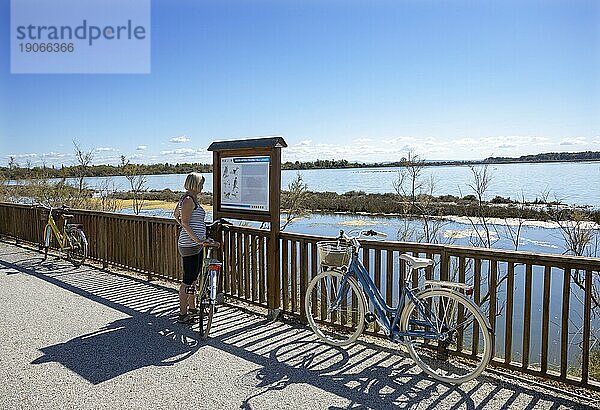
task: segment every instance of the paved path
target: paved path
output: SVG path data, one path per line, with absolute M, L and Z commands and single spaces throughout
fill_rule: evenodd
M 217 409 L 362 409 L 366 408 L 471 409 L 489 408 L 542 409 L 586 408 L 581 399 L 507 377 L 486 373 L 477 380 L 458 387 L 451 387 L 434 382 L 422 374 L 402 351 L 362 341 L 344 350 L 323 345 L 305 328 L 279 322 L 268 324 L 264 317 L 232 307 L 222 307 L 215 319 L 213 337 L 207 342 L 198 342 L 196 329 L 175 323 L 177 295 L 172 286 L 149 283 L 141 279 L 102 271 L 88 266 L 76 269 L 63 260 L 52 256 L 44 263 L 37 252 L 0 241 L 0 409 L 96 409 L 100 408 Z

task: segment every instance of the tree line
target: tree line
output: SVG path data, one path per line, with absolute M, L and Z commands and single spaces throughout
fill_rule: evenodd
M 505 157 L 490 157 L 485 159 L 484 162 L 489 163 L 518 162 L 557 162 L 580 161 L 589 161 L 600 160 L 600 152 L 588 151 L 583 152 L 555 152 L 521 156 L 517 158 Z
M 418 166 L 478 165 L 523 162 L 589 161 L 600 160 L 600 152 L 587 151 L 572 153 L 565 152 L 553 153 L 546 153 L 516 157 L 489 157 L 483 160 L 463 161 L 424 161 Z M 70 178 L 81 177 L 81 165 L 41 166 L 22 165 L 16 162 L 15 157 L 10 157 L 7 167 L 0 167 L 0 174 L 9 180 L 55 178 Z M 338 169 L 353 168 L 405 167 L 411 165 L 411 158 L 403 157 L 396 161 L 371 163 L 361 162 L 353 162 L 343 159 L 319 159 L 312 161 L 288 161 L 282 164 L 282 170 Z M 194 163 L 180 163 L 172 164 L 167 162 L 154 164 L 135 164 L 137 173 L 144 175 L 182 174 L 193 172 L 212 173 L 212 164 Z M 123 165 L 89 165 L 85 167 L 85 177 L 106 177 L 123 175 Z

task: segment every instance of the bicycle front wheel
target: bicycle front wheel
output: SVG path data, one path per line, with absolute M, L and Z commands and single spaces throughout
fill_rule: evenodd
M 402 331 L 409 333 L 405 338 L 409 354 L 421 369 L 439 381 L 458 384 L 474 379 L 481 374 L 491 358 L 492 338 L 486 320 L 477 306 L 461 294 L 451 290 L 438 288 L 425 290 L 416 295 L 417 299 L 408 304 L 403 310 L 401 320 Z
M 198 305 L 199 313 L 199 328 L 200 336 L 203 340 L 207 339 L 209 334 L 212 323 L 214 313 L 215 309 L 215 304 L 207 297 L 201 297 Z
M 199 311 L 199 328 L 200 338 L 204 340 L 208 338 L 215 310 L 215 301 L 210 299 L 209 294 L 209 290 L 211 285 L 210 275 L 203 273 L 201 273 L 198 279 L 199 283 L 199 290 L 197 294 L 197 307 Z
M 81 266 L 87 257 L 88 253 L 88 245 L 86 237 L 83 231 L 76 229 L 67 233 L 68 237 L 70 248 L 67 252 L 67 259 L 76 267 Z
M 319 338 L 326 343 L 336 346 L 342 346 L 354 342 L 362 332 L 365 325 L 365 303 L 364 294 L 353 277 L 347 277 L 343 288 L 341 288 L 344 276 L 341 272 L 334 271 L 327 271 L 321 273 L 312 279 L 307 288 L 305 299 L 305 310 L 309 325 Z

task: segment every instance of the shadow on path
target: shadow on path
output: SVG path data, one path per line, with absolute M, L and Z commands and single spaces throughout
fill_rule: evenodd
M 239 407 L 252 410 L 254 404 L 268 399 L 269 395 L 293 385 L 311 385 L 345 399 L 350 403 L 344 407 L 329 406 L 331 410 L 346 408 L 388 408 L 399 406 L 424 408 L 481 409 L 494 402 L 493 408 L 559 408 L 588 408 L 577 402 L 559 397 L 552 391 L 483 375 L 474 381 L 458 386 L 445 385 L 434 381 L 416 369 L 414 363 L 400 350 L 361 341 L 346 349 L 321 344 L 307 328 L 292 324 L 267 322 L 264 318 L 229 306 L 222 307 L 215 319 L 211 338 L 207 342 L 199 343 L 197 329 L 175 323 L 178 293 L 173 289 L 123 275 L 106 273 L 92 267 L 74 270 L 64 261 L 41 261 L 34 252 L 23 250 L 21 259 L 13 252 L 10 263 L 1 259 L 7 256 L 0 253 L 0 274 L 25 273 L 131 316 L 113 322 L 96 331 L 79 336 L 66 342 L 41 348 L 43 355 L 32 363 L 58 362 L 95 385 L 143 367 L 171 365 L 184 360 L 206 345 L 256 364 L 260 369 L 242 375 L 241 382 L 252 390 Z

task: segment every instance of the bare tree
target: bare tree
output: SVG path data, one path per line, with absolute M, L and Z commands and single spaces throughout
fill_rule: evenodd
M 590 209 L 586 207 L 578 206 L 570 206 L 563 204 L 559 199 L 550 200 L 550 193 L 545 191 L 542 195 L 542 201 L 545 205 L 544 213 L 549 220 L 555 223 L 559 230 L 563 241 L 564 253 L 576 256 L 597 257 L 600 251 L 598 245 L 600 232 L 598 224 L 593 221 Z
M 140 174 L 138 165 L 130 163 L 131 162 L 123 154 L 120 158 L 121 160 L 120 167 L 121 165 L 122 172 L 128 181 L 132 196 L 132 208 L 135 214 L 139 216 L 145 202 L 145 193 L 147 190 L 147 177 Z
M 8 170 L 9 174 L 8 175 L 8 179 L 15 180 L 17 179 L 16 176 L 15 172 L 19 165 L 16 161 L 16 160 L 15 156 L 11 156 L 9 157 L 8 166 Z
M 518 252 L 522 230 L 523 225 L 525 221 L 525 216 L 526 206 L 525 197 L 523 192 L 521 192 L 521 199 L 516 208 L 516 216 L 510 220 L 508 218 L 504 218 L 504 229 L 506 236 L 510 239 L 513 244 L 514 250 Z
M 600 242 L 600 228 L 592 219 L 590 213 L 581 207 L 569 206 L 564 205 L 557 201 L 548 202 L 546 194 L 545 198 L 546 206 L 546 213 L 549 219 L 555 223 L 563 239 L 564 253 L 576 256 L 591 257 L 598 257 L 600 252 L 599 246 Z M 575 269 L 571 271 L 571 277 L 575 285 L 585 292 L 585 272 Z M 600 314 L 600 291 L 596 286 L 592 286 L 592 310 Z
M 296 178 L 288 185 L 288 191 L 284 197 L 282 203 L 282 207 L 286 210 L 286 214 L 284 222 L 281 227 L 282 232 L 285 228 L 296 219 L 306 215 L 307 211 L 306 203 L 308 195 L 308 186 L 303 180 L 301 173 L 297 172 Z
M 414 214 L 415 212 L 414 208 L 416 205 L 417 197 L 421 191 L 424 182 L 421 178 L 424 169 L 425 161 L 417 154 L 413 150 L 409 150 L 407 156 L 404 160 L 402 166 L 398 172 L 398 177 L 393 183 L 394 188 L 398 195 L 404 196 L 405 214 Z M 408 198 L 410 202 L 406 203 L 406 198 Z M 408 209 L 406 205 L 410 205 Z
M 94 156 L 94 150 L 84 151 L 76 140 L 73 140 L 74 150 L 76 161 L 77 170 L 78 184 L 80 193 L 82 193 L 84 189 L 84 179 L 87 175 L 90 166 L 93 160 Z
M 492 233 L 493 228 L 495 232 L 495 226 L 490 223 L 488 214 L 489 208 L 485 200 L 488 191 L 492 180 L 492 177 L 487 164 L 481 167 L 470 166 L 473 179 L 467 185 L 476 197 L 475 215 L 470 215 L 469 211 L 465 213 L 473 230 L 470 241 L 473 246 L 491 248 L 498 239 L 498 236 Z
M 116 212 L 118 208 L 118 202 L 117 198 L 113 195 L 117 190 L 115 186 L 114 180 L 111 178 L 107 178 L 102 181 L 96 188 L 96 201 L 94 204 L 96 209 L 103 211 L 112 212 Z
M 33 203 L 43 204 L 55 208 L 65 205 L 69 207 L 77 207 L 83 205 L 82 198 L 77 187 L 73 187 L 66 183 L 64 177 L 62 180 L 55 183 L 51 183 L 44 179 L 37 180 L 29 185 L 31 188 L 30 193 Z
M 9 194 L 7 177 L 4 172 L 0 171 L 0 201 L 4 202 L 8 200 L 10 195 Z
M 425 160 L 420 158 L 415 152 L 410 150 L 398 173 L 398 177 L 393 183 L 398 199 L 402 206 L 405 217 L 416 217 L 421 225 L 420 229 L 413 227 L 407 219 L 398 231 L 398 239 L 405 241 L 412 240 L 417 242 L 436 243 L 449 242 L 443 236 L 443 229 L 448 223 L 438 215 L 434 202 L 436 185 L 436 178 L 432 175 L 428 178 L 422 177 L 425 165 Z

